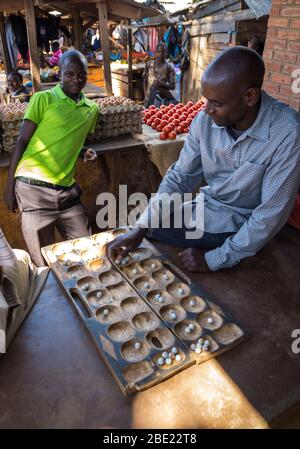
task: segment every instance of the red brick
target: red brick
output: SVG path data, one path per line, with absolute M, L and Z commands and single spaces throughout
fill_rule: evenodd
M 288 52 L 295 52 L 300 53 L 300 43 L 298 42 L 288 42 L 287 44 L 287 48 Z
M 272 73 L 271 76 L 271 80 L 276 83 L 288 85 L 291 85 L 291 77 L 287 75 L 276 73 Z
M 271 17 L 268 22 L 268 26 L 280 27 L 284 28 L 288 28 L 289 24 L 289 19 L 275 18 L 271 16 Z
M 292 20 L 291 23 L 291 28 L 294 29 L 298 29 L 299 31 L 300 27 L 300 19 L 294 19 L 296 20 Z
M 300 7 L 287 7 L 282 9 L 281 14 L 284 17 L 292 17 L 290 18 L 296 17 L 300 17 Z
M 282 73 L 289 74 L 291 75 L 294 70 L 299 70 L 300 67 L 297 65 L 287 64 L 286 63 L 283 67 Z
M 273 54 L 274 54 L 273 50 L 269 49 L 265 49 L 263 54 L 263 58 L 265 61 L 268 60 L 272 60 L 273 58 Z
M 275 27 L 269 27 L 267 31 L 267 34 L 268 38 L 276 38 L 277 34 L 277 28 Z
M 291 96 L 292 92 L 292 91 L 290 86 L 280 85 L 279 88 L 279 94 L 282 95 L 287 96 L 287 97 Z
M 285 50 L 286 48 L 286 44 L 287 44 L 286 40 L 282 40 L 272 39 L 269 38 L 269 35 L 266 36 L 268 36 L 266 41 L 265 48 L 275 50 Z
M 264 81 L 263 87 L 266 91 L 272 95 L 276 95 L 278 93 L 279 89 L 279 85 L 271 82 L 269 81 Z
M 288 63 L 295 64 L 297 61 L 297 55 L 292 53 L 275 51 L 273 57 L 274 60 L 276 61 Z
M 272 6 L 270 13 L 270 17 L 280 17 L 281 8 L 278 6 Z
M 268 71 L 280 73 L 281 71 L 281 63 L 276 61 L 267 61 L 266 64 L 266 70 Z
M 284 30 L 278 29 L 277 34 L 278 39 L 285 39 L 293 41 L 296 40 L 300 41 L 300 31 L 295 30 Z

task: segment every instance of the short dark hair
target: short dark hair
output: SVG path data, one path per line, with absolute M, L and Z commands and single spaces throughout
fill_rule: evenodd
M 64 52 L 60 58 L 59 63 L 59 67 L 61 71 L 62 71 L 67 64 L 71 61 L 76 60 L 82 64 L 86 69 L 88 65 L 88 64 L 87 60 L 84 55 L 80 52 L 76 50 L 69 50 L 65 52 Z
M 57 41 L 53 41 L 51 44 L 53 50 L 55 50 L 55 51 L 59 49 L 59 42 Z
M 11 71 L 8 76 L 14 77 L 13 78 L 13 79 L 18 81 L 21 85 L 23 82 L 23 77 L 21 73 L 20 73 L 16 70 L 12 71 Z

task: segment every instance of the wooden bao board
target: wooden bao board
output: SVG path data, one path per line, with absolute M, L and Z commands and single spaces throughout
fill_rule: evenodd
M 42 249 L 43 255 L 90 332 L 101 354 L 122 391 L 125 395 L 148 388 L 196 363 L 201 363 L 235 346 L 246 338 L 246 334 L 239 325 L 231 321 L 219 307 L 209 299 L 206 293 L 189 279 L 182 271 L 162 255 L 145 238 L 141 246 L 131 253 L 127 263 L 119 265 L 105 256 L 104 244 L 128 230 L 122 228 L 48 246 Z M 180 360 L 173 359 L 171 364 L 161 366 L 158 361 L 164 352 L 170 353 L 174 346 L 180 356 Z M 197 354 L 191 347 L 200 337 L 209 341 L 209 349 Z M 192 330 L 186 331 L 192 322 Z

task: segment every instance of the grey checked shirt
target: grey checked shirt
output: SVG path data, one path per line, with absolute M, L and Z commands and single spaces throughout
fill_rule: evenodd
M 166 192 L 170 193 L 177 192 L 182 193 L 193 192 L 204 181 L 208 184 L 200 189 L 204 194 L 204 231 L 210 233 L 236 232 L 226 240 L 223 245 L 213 250 L 206 252 L 205 256 L 208 266 L 214 271 L 235 265 L 241 260 L 258 252 L 281 228 L 287 221 L 293 206 L 300 184 L 300 116 L 296 111 L 272 98 L 263 91 L 259 113 L 253 125 L 235 141 L 226 127 L 220 127 L 215 124 L 211 117 L 202 112 L 193 120 L 187 139 L 177 162 L 170 167 L 159 188 L 158 193 Z M 137 223 L 145 221 L 146 211 Z

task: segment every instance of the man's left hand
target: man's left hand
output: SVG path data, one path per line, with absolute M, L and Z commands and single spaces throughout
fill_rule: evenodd
M 91 148 L 87 149 L 84 153 L 84 162 L 89 161 L 95 161 L 97 158 L 97 154 L 95 150 Z
M 178 254 L 185 269 L 190 272 L 208 273 L 211 272 L 211 271 L 207 264 L 204 256 L 205 252 L 203 250 L 195 248 L 188 248 Z

